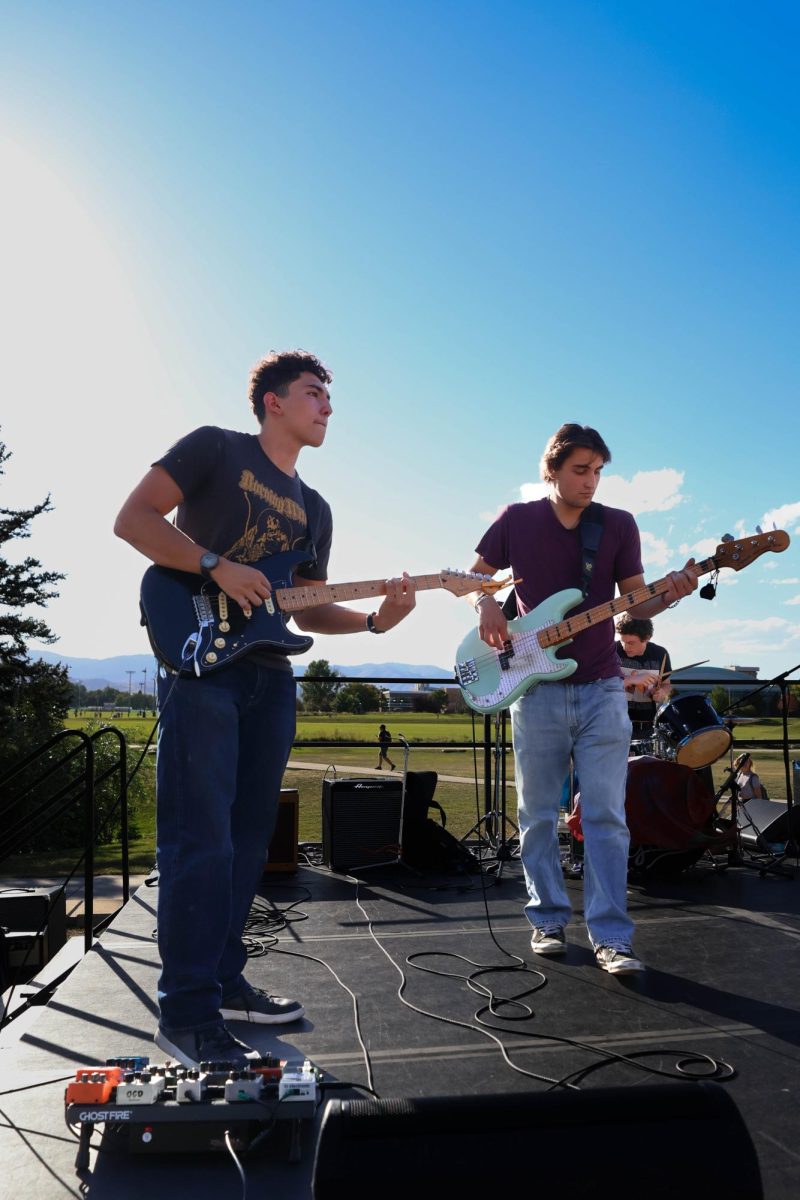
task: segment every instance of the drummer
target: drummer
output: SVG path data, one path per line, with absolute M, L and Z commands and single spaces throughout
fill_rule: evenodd
M 623 672 L 623 683 L 628 694 L 628 711 L 632 724 L 632 741 L 639 742 L 652 738 L 657 706 L 670 697 L 669 680 L 662 678 L 671 672 L 671 662 L 668 652 L 661 646 L 652 642 L 654 629 L 652 620 L 634 617 L 624 612 L 614 623 L 618 636 L 616 648 Z

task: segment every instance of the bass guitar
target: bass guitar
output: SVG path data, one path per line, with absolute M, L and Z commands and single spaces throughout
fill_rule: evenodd
M 556 657 L 557 649 L 571 642 L 576 634 L 665 592 L 668 587 L 667 579 L 661 579 L 574 616 L 563 619 L 568 611 L 583 599 L 580 589 L 567 589 L 554 594 L 524 616 L 508 621 L 509 639 L 501 652 L 488 646 L 475 628 L 465 637 L 458 648 L 455 675 L 466 703 L 478 713 L 493 713 L 507 707 L 539 682 L 566 679 L 577 669 L 574 659 Z M 739 571 L 767 551 L 782 552 L 789 544 L 789 535 L 782 530 L 739 539 L 727 540 L 718 545 L 714 554 L 692 568 L 698 577 L 725 567 Z
M 140 612 L 156 659 L 175 672 L 200 676 L 230 663 L 258 646 L 293 655 L 304 653 L 313 645 L 313 638 L 291 632 L 286 625 L 290 614 L 332 602 L 355 600 L 386 594 L 385 579 L 327 585 L 320 582 L 298 587 L 292 586 L 292 570 L 308 558 L 308 552 L 290 551 L 266 557 L 250 565 L 263 573 L 273 589 L 263 604 L 253 608 L 250 617 L 216 585 L 200 576 L 154 565 L 145 572 L 140 589 Z M 442 588 L 459 597 L 478 590 L 492 594 L 512 581 L 495 581 L 488 575 L 443 569 L 439 574 L 412 576 L 417 591 Z

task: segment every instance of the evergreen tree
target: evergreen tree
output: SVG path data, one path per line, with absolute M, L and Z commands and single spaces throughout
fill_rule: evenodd
M 0 774 L 60 728 L 69 704 L 70 685 L 65 668 L 29 658 L 26 642 L 32 638 L 49 644 L 56 640 L 48 626 L 38 617 L 25 612 L 30 606 L 42 607 L 58 594 L 53 585 L 65 577 L 57 572 L 45 571 L 37 559 L 29 557 L 14 565 L 0 556 Z M 0 507 L 0 547 L 15 538 L 29 538 L 32 519 L 51 510 L 50 496 L 31 509 L 14 510 Z M 0 475 L 5 474 L 4 465 L 10 456 L 5 444 L 0 440 Z

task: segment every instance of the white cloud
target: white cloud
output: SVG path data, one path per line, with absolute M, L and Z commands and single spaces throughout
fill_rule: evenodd
M 800 594 L 799 594 L 793 598 L 787 600 L 783 602 L 786 606 L 800 605 Z
M 779 529 L 788 529 L 793 526 L 797 527 L 800 522 L 800 501 L 786 504 L 765 513 L 761 519 L 760 524 L 766 530 L 772 529 L 773 524 Z
M 543 498 L 548 495 L 548 485 L 543 482 L 529 482 L 521 485 L 519 490 L 521 502 L 526 502 L 538 500 Z
M 646 531 L 641 531 L 641 543 L 642 561 L 645 566 L 651 565 L 662 567 L 669 564 L 673 554 L 672 550 L 665 541 Z
M 665 468 L 657 470 L 637 472 L 630 480 L 618 475 L 603 476 L 596 498 L 607 505 L 624 509 L 636 515 L 645 512 L 666 511 L 681 503 L 684 497 L 679 490 L 683 482 L 684 473 L 671 468 Z M 542 482 L 526 482 L 519 487 L 521 501 L 537 500 L 548 494 L 548 486 Z
M 603 478 L 597 494 L 602 503 L 627 510 L 635 515 L 645 512 L 666 511 L 676 507 L 684 498 L 680 491 L 684 478 L 684 473 L 671 468 L 665 468 L 657 470 L 637 472 L 629 481 L 618 475 L 610 475 Z
M 792 586 L 800 584 L 800 577 L 788 577 L 790 578 L 763 580 L 759 580 L 759 584 L 768 584 L 774 586 L 783 586 L 790 585 Z M 769 566 L 775 567 L 775 563 L 770 563 Z

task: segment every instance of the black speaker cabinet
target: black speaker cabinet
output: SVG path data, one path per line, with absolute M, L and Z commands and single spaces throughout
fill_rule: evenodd
M 335 870 L 346 870 L 394 859 L 399 853 L 400 812 L 402 789 L 402 778 L 379 779 L 366 776 L 353 778 L 324 779 L 322 794 L 322 855 L 324 864 Z
M 794 806 L 789 810 L 786 805 L 761 798 L 755 798 L 745 801 L 738 801 L 738 822 L 742 841 L 752 849 L 766 850 L 770 844 L 785 843 L 791 840 L 800 842 L 800 807 Z M 752 824 L 748 824 L 747 816 Z
M 314 1200 L 401 1200 L 440 1200 L 444 1196 L 481 1200 L 497 1195 L 586 1198 L 625 1200 L 705 1200 L 714 1195 L 729 1200 L 762 1200 L 763 1190 L 755 1147 L 734 1101 L 718 1083 L 677 1083 L 510 1095 L 496 1094 L 377 1100 L 329 1100 L 323 1117 L 313 1169 L 312 1192 Z
M 60 884 L 47 887 L 35 887 L 15 890 L 10 889 L 0 892 L 0 924 L 9 931 L 9 936 L 24 933 L 30 935 L 41 935 L 36 940 L 36 946 L 27 959 L 27 965 L 41 967 L 53 957 L 66 943 L 66 902 L 64 892 L 60 890 Z
M 266 873 L 295 873 L 298 867 L 299 794 L 296 789 L 283 788 L 280 792 L 278 812 L 275 829 L 269 846 Z

